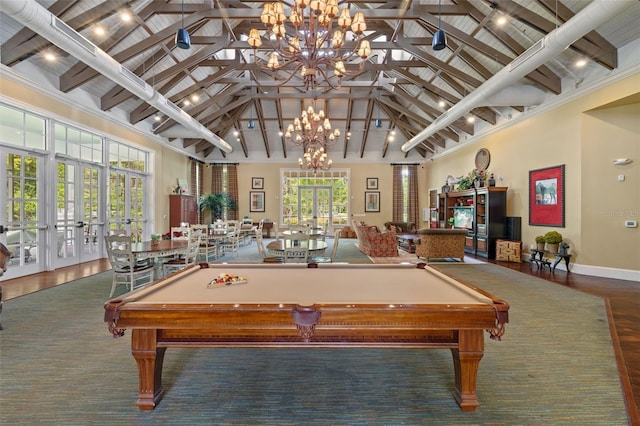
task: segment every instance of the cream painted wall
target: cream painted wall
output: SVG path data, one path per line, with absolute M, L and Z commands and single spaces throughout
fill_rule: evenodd
M 637 74 L 553 110 L 542 113 L 506 129 L 489 135 L 446 156 L 425 162 L 424 167 L 419 167 L 420 207 L 428 207 L 428 189 L 441 187 L 448 175 L 458 176 L 468 173 L 474 166 L 474 154 L 482 147 L 489 148 L 492 157 L 489 171 L 496 174 L 498 186 L 509 186 L 507 215 L 522 217 L 522 236 L 525 248 L 533 242 L 535 236 L 554 228 L 528 226 L 528 170 L 566 164 L 566 227 L 559 230 L 571 246 L 572 262 L 596 268 L 614 268 L 635 272 L 640 271 L 640 228 L 623 228 L 623 220 L 640 220 L 640 154 L 640 137 L 638 104 L 605 108 L 607 104 L 640 92 L 640 78 Z M 168 226 L 168 196 L 177 178 L 188 176 L 188 158 L 131 129 L 123 127 L 7 79 L 0 78 L 0 94 L 5 101 L 30 108 L 35 112 L 105 134 L 113 139 L 149 149 L 152 153 L 152 172 L 156 178 L 151 189 L 152 204 L 156 206 L 152 220 L 152 232 L 164 232 Z M 380 227 L 391 218 L 392 168 L 389 164 L 349 163 L 334 166 L 350 169 L 351 213 L 354 217 Z M 289 164 L 239 164 L 239 215 L 257 219 L 264 217 L 279 221 L 279 169 L 296 167 L 294 161 Z M 367 177 L 378 177 L 381 196 L 381 213 L 364 213 L 364 195 Z M 248 206 L 252 177 L 264 177 L 266 204 L 266 213 L 250 213 Z M 631 157 L 635 162 L 629 166 L 612 166 L 612 158 Z M 617 182 L 618 174 L 626 174 L 625 182 Z M 609 240 L 609 245 L 602 248 L 599 243 Z M 211 181 L 205 168 L 205 182 Z M 420 221 L 418 227 L 426 226 L 428 222 Z
M 150 181 L 150 204 L 157 206 L 150 218 L 152 233 L 164 232 L 168 225 L 168 197 L 170 184 L 176 182 L 176 177 L 186 177 L 188 169 L 188 159 L 183 155 L 160 145 L 139 132 L 122 126 L 48 96 L 34 88 L 0 76 L 0 100 L 16 106 L 24 108 L 48 118 L 52 118 L 71 125 L 106 136 L 119 142 L 125 143 L 148 150 L 151 154 L 150 172 L 158 179 Z
M 491 162 L 487 172 L 496 174 L 498 186 L 509 186 L 507 215 L 522 217 L 522 237 L 525 250 L 534 242 L 534 237 L 550 230 L 558 230 L 571 247 L 572 262 L 597 268 L 616 268 L 631 271 L 631 276 L 639 276 L 632 271 L 640 271 L 640 228 L 624 229 L 621 224 L 623 216 L 633 220 L 640 220 L 640 179 L 638 174 L 640 138 L 638 104 L 592 111 L 596 108 L 640 92 L 640 78 L 637 74 L 626 79 L 559 107 L 532 117 L 501 131 L 487 136 L 472 144 L 427 164 L 427 187 L 442 187 L 448 174 L 456 177 L 468 173 L 474 166 L 475 153 L 481 148 L 487 148 L 491 153 Z M 531 170 L 565 164 L 565 228 L 528 226 L 528 172 Z M 635 158 L 633 165 L 624 169 L 628 175 L 625 183 L 618 183 L 616 179 L 621 170 L 613 167 L 612 160 L 619 157 Z M 605 236 L 609 236 L 608 246 L 601 246 Z

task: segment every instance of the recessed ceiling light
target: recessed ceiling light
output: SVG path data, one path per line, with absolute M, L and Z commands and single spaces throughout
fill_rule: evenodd
M 126 10 L 124 10 L 120 13 L 120 17 L 123 22 L 130 22 L 132 18 L 130 13 Z
M 105 29 L 101 26 L 97 25 L 99 26 L 95 26 L 93 31 L 95 35 L 102 36 L 105 34 Z
M 50 52 L 46 52 L 44 55 L 44 57 L 46 60 L 51 62 L 56 60 L 56 55 Z
M 188 100 L 184 100 L 183 103 L 184 106 L 188 106 L 190 105 L 190 101 Z
M 506 25 L 507 21 L 507 18 L 503 15 L 501 15 L 496 21 L 496 22 L 498 26 L 502 26 Z
M 199 96 L 198 94 L 194 94 L 191 96 L 191 100 L 194 102 L 196 102 L 200 100 Z
M 445 108 L 446 103 L 444 102 L 446 101 L 440 100 L 438 104 L 439 106 L 443 108 L 444 106 Z
M 467 122 L 469 123 L 473 123 L 475 121 L 475 117 L 474 116 L 470 116 L 467 118 Z
M 587 60 L 585 59 L 580 59 L 576 61 L 576 67 L 580 67 L 579 68 L 583 67 L 587 65 Z

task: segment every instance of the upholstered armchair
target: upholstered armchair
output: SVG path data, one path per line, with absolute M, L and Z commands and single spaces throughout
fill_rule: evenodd
M 358 241 L 358 246 L 361 252 L 372 257 L 379 257 L 398 256 L 398 244 L 395 231 L 392 231 L 381 233 L 376 226 L 364 225 L 361 224 L 356 221 L 353 221 L 353 225 Z
M 394 225 L 396 233 L 415 233 L 417 229 L 415 222 L 397 222 L 389 221 L 384 224 L 385 230 L 391 230 Z
M 420 242 L 416 244 L 416 256 L 427 260 L 432 259 L 458 258 L 462 262 L 464 262 L 464 255 L 465 239 L 468 233 L 467 229 L 450 229 L 442 228 L 432 229 L 426 228 L 417 231 L 420 238 Z

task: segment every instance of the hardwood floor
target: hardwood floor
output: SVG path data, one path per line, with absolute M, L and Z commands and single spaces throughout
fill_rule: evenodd
M 535 267 L 531 271 L 527 263 L 510 263 L 489 261 L 523 273 L 540 277 L 554 283 L 604 298 L 607 302 L 610 320 L 610 325 L 623 389 L 631 425 L 640 426 L 640 283 L 629 281 L 601 278 L 559 271 L 554 274 L 547 270 L 539 272 Z M 98 273 L 111 268 L 106 258 L 56 270 L 32 275 L 17 279 L 2 281 L 3 300 L 7 300 Z

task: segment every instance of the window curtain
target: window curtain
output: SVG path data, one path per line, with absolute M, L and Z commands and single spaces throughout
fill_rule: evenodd
M 418 170 L 417 165 L 407 165 L 408 175 L 408 185 L 407 192 L 408 196 L 407 211 L 407 221 L 419 224 L 419 216 L 418 193 Z
M 192 188 L 192 195 L 194 195 L 197 202 L 203 194 L 203 183 L 202 178 L 203 168 L 203 164 L 199 162 L 191 160 L 190 165 L 190 188 Z M 202 213 L 199 209 L 197 212 L 197 221 L 200 225 L 202 222 L 203 217 Z
M 393 165 L 392 180 L 393 187 L 392 202 L 392 222 L 400 222 L 404 221 L 404 202 L 403 179 L 402 173 L 403 167 L 402 165 Z
M 232 199 L 236 201 L 236 205 L 239 207 L 238 189 L 237 166 L 235 165 L 227 165 L 227 191 Z M 238 207 L 234 210 L 230 210 L 226 212 L 227 218 L 229 220 L 238 220 Z

